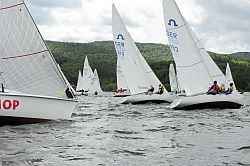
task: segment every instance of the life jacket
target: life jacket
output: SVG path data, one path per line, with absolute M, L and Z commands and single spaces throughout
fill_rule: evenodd
M 216 91 L 218 91 L 219 87 L 218 84 L 216 84 L 212 86 L 212 89 Z
M 221 92 L 225 92 L 225 86 L 222 86 L 221 88 Z

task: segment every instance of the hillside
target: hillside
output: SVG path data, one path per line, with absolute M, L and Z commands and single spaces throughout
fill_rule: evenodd
M 97 68 L 99 76 L 103 90 L 108 91 L 113 91 L 116 87 L 116 55 L 113 43 L 112 41 L 102 41 L 87 43 L 77 43 L 59 42 L 47 41 L 47 43 L 54 56 L 56 60 L 60 65 L 63 71 L 68 79 L 72 85 L 76 85 L 78 74 L 78 70 L 82 69 L 85 57 L 88 56 L 89 62 L 92 69 Z M 139 49 L 144 56 L 147 61 L 156 74 L 163 83 L 169 90 L 168 69 L 170 63 L 173 63 L 173 59 L 171 55 L 171 52 L 168 46 L 162 44 L 144 43 L 136 43 Z M 226 67 L 226 62 L 230 63 L 231 70 L 234 77 L 235 82 L 239 90 L 250 91 L 250 58 L 247 58 L 239 56 L 222 54 L 210 53 L 210 54 L 222 71 L 224 72 Z

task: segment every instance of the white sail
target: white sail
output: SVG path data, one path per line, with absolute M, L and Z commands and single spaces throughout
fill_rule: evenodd
M 227 81 L 226 83 L 227 87 L 229 87 L 231 82 L 232 84 L 233 82 L 234 92 L 238 92 L 235 85 L 232 75 L 231 70 L 229 64 L 230 63 L 227 63 L 226 70 L 226 77 Z
M 117 76 L 117 89 L 127 89 L 128 91 L 128 88 L 125 77 L 123 73 L 123 69 L 122 71 L 121 66 L 119 60 L 117 60 L 117 72 L 116 70 Z
M 81 70 L 79 70 L 78 79 L 76 89 L 76 91 L 80 91 L 83 90 L 82 81 L 83 83 L 83 78 L 81 72 Z
M 22 0 L 10 0 L 6 1 L 0 1 L 0 21 L 1 19 L 0 29 L 1 33 L 0 34 L 0 54 L 2 61 L 2 67 L 5 87 L 12 90 L 30 94 L 31 94 L 60 97 L 66 97 L 64 92 L 67 87 L 67 85 L 56 64 L 55 60 L 49 50 L 37 28 L 26 6 Z
M 98 74 L 96 69 L 95 68 L 94 72 L 91 82 L 91 88 L 90 88 L 92 92 L 102 92 L 102 89 L 101 88 L 99 79 Z
M 90 87 L 91 85 L 91 81 L 94 75 L 94 74 L 89 64 L 87 56 L 86 55 L 83 69 L 82 80 L 83 78 L 82 82 L 82 86 L 83 90 L 87 91 L 91 91 L 92 92 Z
M 171 91 L 174 92 L 179 91 L 178 88 L 177 78 L 173 64 L 170 64 L 169 69 L 169 80 Z
M 151 69 L 139 51 L 130 35 L 126 29 L 124 24 L 120 17 L 120 16 L 114 5 L 112 7 L 112 23 L 113 35 L 114 43 L 116 50 L 117 54 L 118 62 L 117 62 L 122 70 L 125 78 L 126 79 L 126 83 L 129 88 L 129 89 L 132 94 L 136 94 L 144 92 L 146 92 L 151 85 L 155 86 L 156 85 L 155 89 L 157 89 L 160 83 L 157 77 L 156 77 Z
M 211 83 L 215 80 L 221 81 L 225 81 L 225 77 L 217 66 L 208 54 L 187 23 L 181 14 L 174 0 L 163 0 L 163 7 L 165 24 L 169 42 L 170 46 L 176 65 L 178 73 L 178 77 L 185 91 L 187 96 L 196 94 L 205 93 L 208 89 Z

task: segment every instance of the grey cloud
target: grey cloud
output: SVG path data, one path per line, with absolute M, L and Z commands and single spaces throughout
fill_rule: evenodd
M 52 14 L 52 13 L 51 9 L 44 8 L 40 8 L 35 6 L 31 6 L 29 9 L 31 13 L 31 14 L 34 19 L 36 23 L 36 24 L 41 25 L 51 25 L 56 24 L 56 20 L 55 18 Z
M 46 8 L 80 8 L 82 4 L 82 1 L 80 0 L 29 0 L 29 3 L 32 5 L 41 7 Z
M 210 1 L 204 0 L 196 0 L 196 4 L 203 8 L 206 16 L 200 24 L 195 26 L 195 29 L 199 34 L 203 34 L 204 37 L 205 35 L 209 44 L 214 43 L 214 47 L 220 48 L 226 51 L 227 50 L 233 52 L 234 50 L 242 48 L 245 52 L 246 49 L 250 50 L 250 41 L 247 36 L 247 34 L 250 34 L 250 17 L 249 19 L 250 11 L 250 3 L 246 1 L 242 5 L 243 1 L 234 0 L 214 0 Z M 220 37 L 220 41 L 216 41 L 212 42 L 211 39 L 215 39 L 219 39 Z M 189 19 L 190 20 L 193 18 Z
M 135 20 L 135 19 L 130 17 L 126 15 L 123 15 L 122 18 L 126 26 L 133 27 L 133 28 L 137 28 L 143 26 L 140 22 L 140 20 Z

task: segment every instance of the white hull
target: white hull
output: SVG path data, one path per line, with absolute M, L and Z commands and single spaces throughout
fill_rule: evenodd
M 135 104 L 140 104 L 152 102 L 153 103 L 170 103 L 178 97 L 176 95 L 162 94 L 153 94 L 149 95 L 143 94 L 136 94 L 138 95 L 127 96 L 122 103 L 125 104 L 130 104 L 128 103 Z
M 131 93 L 129 91 L 126 91 L 122 92 L 116 92 L 114 95 L 114 97 L 122 97 L 131 96 Z
M 184 109 L 188 110 L 195 109 L 217 108 L 224 109 L 226 108 L 231 109 L 237 109 L 244 105 L 244 96 L 239 94 L 235 94 L 225 95 L 224 94 L 210 95 L 203 94 L 203 95 L 192 96 L 188 97 L 184 97 L 177 99 L 171 103 L 171 104 L 170 108 L 177 109 Z
M 58 98 L 54 97 L 40 96 L 23 94 L 7 93 L 0 93 L 0 125 L 8 125 L 25 124 L 41 122 L 45 121 L 70 118 L 75 107 L 77 101 L 71 100 Z

